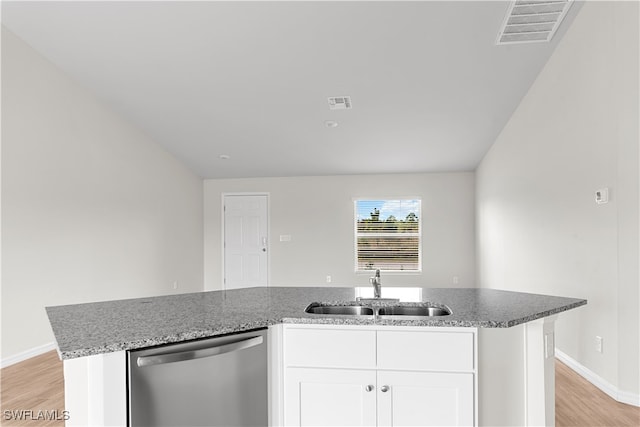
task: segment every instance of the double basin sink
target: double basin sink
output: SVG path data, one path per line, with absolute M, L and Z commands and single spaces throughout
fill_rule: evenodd
M 366 316 L 386 317 L 387 316 L 420 317 L 445 316 L 451 314 L 451 310 L 445 306 L 404 304 L 376 306 L 350 305 L 328 305 L 320 303 L 311 303 L 305 310 L 306 313 L 314 314 L 335 315 Z

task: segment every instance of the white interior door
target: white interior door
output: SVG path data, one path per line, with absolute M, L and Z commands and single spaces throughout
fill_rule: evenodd
M 268 200 L 268 195 L 224 195 L 224 289 L 233 289 L 247 287 L 268 286 Z

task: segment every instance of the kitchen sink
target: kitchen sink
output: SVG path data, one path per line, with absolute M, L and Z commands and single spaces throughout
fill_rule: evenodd
M 311 303 L 305 310 L 306 313 L 314 314 L 335 315 L 368 316 L 376 315 L 382 317 L 398 316 L 411 317 L 422 317 L 443 316 L 450 315 L 451 311 L 446 307 L 419 305 L 394 305 L 378 307 L 373 307 L 358 305 L 326 305 L 322 303 Z
M 379 308 L 378 313 L 379 316 L 418 316 L 422 317 L 433 316 L 441 316 L 450 315 L 451 311 L 447 308 L 427 306 L 406 306 L 401 305 L 397 306 L 388 306 Z
M 328 305 L 323 305 L 311 304 L 305 310 L 306 313 L 316 314 L 349 315 L 373 315 L 374 313 L 373 309 L 369 307 L 357 306 Z

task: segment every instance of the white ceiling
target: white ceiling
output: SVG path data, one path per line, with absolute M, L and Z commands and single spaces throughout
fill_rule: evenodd
M 503 1 L 387 2 L 340 1 L 241 2 L 2 2 L 2 23 L 185 163 L 200 177 L 215 178 L 421 172 L 474 170 L 536 77 L 580 7 L 575 3 L 552 42 L 495 46 L 495 40 L 510 2 Z M 354 106 L 351 110 L 329 111 L 327 97 L 350 95 Z M 325 120 L 337 120 L 338 128 L 325 127 Z M 231 159 L 219 159 L 223 153 Z

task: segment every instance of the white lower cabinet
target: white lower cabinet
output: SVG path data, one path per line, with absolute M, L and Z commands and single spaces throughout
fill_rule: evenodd
M 284 424 L 291 426 L 476 426 L 476 330 L 464 328 L 395 328 L 303 326 L 284 327 L 283 359 L 284 363 Z
M 377 380 L 377 415 L 377 426 L 470 426 L 474 424 L 474 375 L 470 373 L 440 373 L 405 371 L 378 371 Z
M 289 368 L 286 373 L 287 377 L 285 384 L 285 416 L 287 425 L 312 426 L 371 426 L 376 425 L 376 371 L 370 371 L 303 368 Z

